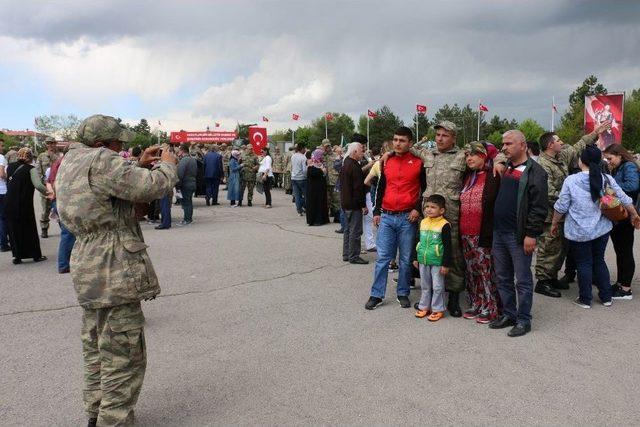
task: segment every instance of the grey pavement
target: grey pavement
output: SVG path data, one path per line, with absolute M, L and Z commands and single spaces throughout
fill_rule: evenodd
M 175 227 L 182 214 L 179 207 L 173 207 L 174 228 L 161 232 L 143 223 L 146 241 L 164 292 L 158 299 L 144 304 L 149 365 L 136 412 L 137 423 L 142 426 L 258 425 L 392 425 L 405 424 L 538 425 L 640 425 L 638 313 L 638 300 L 615 302 L 609 309 L 595 303 L 591 310 L 580 309 L 571 303 L 576 294 L 576 285 L 559 300 L 535 295 L 533 333 L 521 338 L 508 338 L 505 331 L 494 331 L 468 320 L 447 317 L 435 324 L 413 317 L 414 309 L 402 309 L 395 300 L 395 289 L 390 279 L 386 302 L 372 313 L 363 309 L 370 288 L 373 265 L 351 265 L 341 261 L 341 236 L 334 233 L 335 224 L 309 228 L 296 213 L 290 197 L 274 189 L 274 209 L 263 209 L 264 198 L 258 194 L 253 208 L 205 207 L 203 199 L 195 199 L 194 225 Z M 50 238 L 41 241 L 48 262 L 12 266 L 10 253 L 0 253 L 0 425 L 79 426 L 86 424 L 81 401 L 82 365 L 79 331 L 81 315 L 69 275 L 58 275 L 55 262 L 59 232 L 57 225 L 52 225 Z M 615 266 L 609 253 L 609 264 L 615 279 Z M 412 291 L 411 299 L 416 302 L 419 291 Z M 372 262 L 375 255 L 363 255 Z

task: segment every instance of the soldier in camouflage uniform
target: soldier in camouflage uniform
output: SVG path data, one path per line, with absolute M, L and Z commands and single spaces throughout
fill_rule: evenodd
M 292 194 L 291 171 L 291 158 L 295 149 L 291 146 L 288 151 L 284 155 L 284 189 L 286 194 L 290 195 Z
M 341 150 L 339 146 L 336 146 L 331 152 L 326 161 L 327 175 L 327 186 L 328 200 L 330 215 L 334 217 L 334 223 L 340 223 L 340 211 L 341 207 L 340 202 L 340 193 L 335 191 L 335 187 L 337 183 L 339 175 L 339 171 L 334 168 L 335 161 L 341 157 L 340 154 Z
M 177 182 L 176 157 L 168 150 L 164 150 L 161 159 L 154 157 L 159 148 L 148 148 L 137 165 L 132 165 L 118 155 L 123 143 L 132 140 L 133 133 L 121 127 L 113 117 L 94 115 L 84 120 L 78 128 L 78 143 L 71 144 L 56 177 L 57 205 L 61 220 L 77 238 L 71 257 L 71 272 L 79 303 L 83 310 L 81 335 L 84 361 L 84 383 L 83 398 L 90 426 L 132 425 L 134 421 L 134 407 L 140 392 L 146 368 L 146 349 L 143 329 L 144 319 L 140 301 L 154 298 L 161 291 L 144 242 L 141 230 L 134 216 L 134 202 L 151 202 L 167 194 Z M 146 168 L 155 160 L 160 160 L 152 170 Z
M 538 159 L 538 164 L 547 172 L 548 186 L 548 214 L 544 224 L 543 234 L 538 238 L 535 271 L 536 281 L 535 292 L 544 295 L 552 297 L 561 297 L 561 293 L 556 289 L 567 289 L 569 284 L 559 283 L 557 276 L 566 256 L 566 242 L 563 235 L 563 227 L 558 227 L 558 233 L 554 236 L 550 232 L 555 203 L 559 196 L 564 180 L 568 176 L 570 164 L 576 161 L 586 146 L 597 142 L 599 133 L 604 132 L 607 124 L 599 126 L 593 133 L 584 136 L 573 146 L 564 145 L 558 136 L 552 132 L 544 133 L 540 138 L 540 147 L 542 151 Z
M 451 226 L 452 254 L 452 263 L 449 274 L 445 278 L 445 287 L 449 293 L 448 310 L 450 315 L 459 318 L 462 314 L 459 304 L 459 293 L 465 289 L 464 276 L 465 266 L 461 248 L 459 230 L 459 213 L 460 203 L 459 199 L 463 184 L 463 179 L 466 168 L 466 151 L 456 146 L 457 126 L 449 121 L 442 121 L 434 127 L 436 131 L 436 148 L 416 150 L 412 147 L 411 152 L 422 159 L 426 174 L 426 189 L 423 195 L 423 202 L 429 195 L 438 194 L 444 196 L 446 200 L 446 211 L 444 216 Z M 503 165 L 506 159 L 500 154 L 494 161 Z
M 230 152 L 231 152 L 225 144 L 220 145 L 220 152 L 222 156 L 223 167 L 224 179 L 225 186 L 223 190 L 227 190 L 228 188 L 227 184 L 228 182 L 229 172 L 229 168 Z
M 47 138 L 45 142 L 47 149 L 37 157 L 36 164 L 36 169 L 43 183 L 46 182 L 45 176 L 46 172 L 61 155 L 57 152 L 57 146 L 55 138 Z M 40 221 L 41 229 L 41 238 L 48 238 L 49 218 L 50 212 L 51 214 L 52 201 L 46 197 L 41 195 L 41 202 L 42 212 Z
M 259 166 L 258 157 L 255 155 L 252 144 L 246 144 L 242 156 L 241 186 L 240 191 L 240 200 L 237 206 L 242 206 L 242 201 L 245 189 L 247 189 L 247 206 L 252 206 L 253 193 L 256 182 L 256 176 Z
M 274 151 L 273 160 L 273 171 L 275 182 L 274 188 L 282 188 L 283 186 L 284 158 L 284 155 L 280 151 L 279 147 L 276 147 Z

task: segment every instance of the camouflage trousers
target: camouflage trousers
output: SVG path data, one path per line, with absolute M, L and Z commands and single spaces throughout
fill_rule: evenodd
M 291 172 L 285 172 L 284 175 L 284 189 L 287 191 L 292 190 L 291 177 Z
M 563 226 L 562 222 L 558 228 L 558 232 L 556 236 L 552 236 L 550 232 L 551 226 L 551 222 L 545 222 L 542 236 L 538 237 L 535 270 L 535 276 L 537 281 L 544 280 L 556 280 L 559 272 L 564 262 L 566 256 L 567 250 L 566 240 L 564 239 Z
M 445 288 L 447 291 L 458 292 L 465 290 L 465 272 L 466 266 L 461 247 L 461 240 L 459 232 L 459 214 L 458 209 L 449 209 L 450 202 L 447 200 L 447 210 L 444 216 L 451 225 L 452 259 L 452 263 L 449 274 L 445 278 Z
M 247 202 L 252 202 L 254 189 L 256 181 L 254 180 L 248 181 L 243 179 L 241 180 L 240 197 L 240 202 L 242 202 L 244 196 L 245 188 L 247 189 Z
M 83 398 L 86 412 L 90 418 L 98 418 L 97 426 L 128 426 L 134 424 L 134 410 L 143 382 L 146 366 L 146 348 L 143 328 L 144 318 L 140 303 L 134 303 L 99 309 L 84 309 L 81 333 L 84 363 L 84 383 Z
M 340 212 L 341 207 L 340 194 L 341 193 L 334 191 L 336 186 L 332 185 L 327 185 L 327 192 L 328 198 L 327 198 L 329 205 L 329 211 L 330 215 L 335 215 L 335 213 Z
M 42 213 L 40 221 L 41 229 L 44 230 L 48 230 L 50 221 L 49 216 L 51 211 L 52 205 L 52 201 L 42 196 L 40 197 L 41 201 Z

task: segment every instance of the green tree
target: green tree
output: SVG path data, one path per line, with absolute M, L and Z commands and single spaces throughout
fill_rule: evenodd
M 450 121 L 456 124 L 458 128 L 457 138 L 456 142 L 458 146 L 462 146 L 467 143 L 477 139 L 477 133 L 478 113 L 468 104 L 462 108 L 455 104 L 452 107 L 445 103 L 435 114 L 435 123 L 445 120 Z M 481 116 L 480 129 L 480 139 L 487 134 L 487 124 L 483 116 Z
M 334 146 L 340 144 L 342 136 L 348 141 L 354 133 L 355 125 L 353 119 L 347 114 L 336 112 L 329 113 L 334 117 L 326 122 L 327 128 L 328 138 Z M 319 145 L 325 137 L 325 114 L 315 119 L 311 123 L 311 128 L 314 130 L 309 142 L 312 144 L 307 146 L 310 148 Z M 297 138 L 297 131 L 296 133 L 296 140 Z
M 489 135 L 486 140 L 490 142 L 496 146 L 497 147 L 501 147 L 502 145 L 502 136 L 504 132 L 498 131 L 496 130 Z
M 0 137 L 3 139 L 5 152 L 9 150 L 12 147 L 19 145 L 19 143 L 14 137 L 7 135 L 4 133 L 0 131 Z
M 73 140 L 76 136 L 78 127 L 82 121 L 76 115 L 70 114 L 68 115 L 45 115 L 37 116 L 35 120 L 35 128 L 40 133 L 65 140 Z
M 132 128 L 132 130 L 138 134 L 145 136 L 150 136 L 151 134 L 151 129 L 146 119 L 142 118 L 139 123 Z
M 296 144 L 300 143 L 311 149 L 320 144 L 320 140 L 318 140 L 317 132 L 315 128 L 310 126 L 301 126 L 296 129 L 295 134 L 295 142 Z
M 416 131 L 416 119 L 418 124 L 417 129 L 417 136 L 418 140 L 419 140 L 426 136 L 428 137 L 432 124 L 431 122 L 425 114 L 419 114 L 415 113 L 412 119 L 412 128 L 415 135 Z
M 527 141 L 533 140 L 538 141 L 539 137 L 546 131 L 539 123 L 532 119 L 524 119 L 517 128 L 523 132 L 525 136 Z
M 624 147 L 637 153 L 640 152 L 640 89 L 636 89 L 632 91 L 630 96 L 625 100 L 624 111 L 622 141 Z
M 381 147 L 382 143 L 393 138 L 394 131 L 399 127 L 404 125 L 403 121 L 386 105 L 375 111 L 376 117 L 372 119 L 369 119 L 369 144 L 371 148 L 376 147 Z M 358 132 L 364 135 L 367 135 L 367 115 L 361 115 L 358 122 Z
M 572 144 L 579 140 L 584 135 L 584 99 L 586 95 L 606 94 L 607 90 L 602 84 L 598 83 L 597 78 L 592 75 L 587 77 L 579 87 L 575 89 L 569 97 L 569 107 L 564 115 L 562 116 L 560 126 L 557 130 L 558 136 L 564 141 Z

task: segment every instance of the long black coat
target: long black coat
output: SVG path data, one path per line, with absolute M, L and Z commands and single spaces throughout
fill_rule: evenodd
M 33 202 L 33 198 L 35 189 L 31 181 L 30 172 L 33 166 L 19 161 L 10 164 L 7 169 L 7 193 L 5 197 L 5 218 L 7 222 L 13 257 L 18 259 L 29 258 L 36 259 L 42 257 L 40 247 Z

